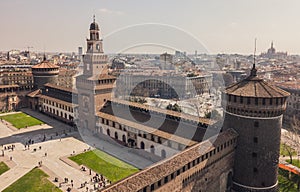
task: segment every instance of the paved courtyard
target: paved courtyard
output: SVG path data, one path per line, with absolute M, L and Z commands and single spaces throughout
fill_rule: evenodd
M 1 191 L 16 181 L 42 162 L 41 169 L 50 176 L 49 180 L 57 186 L 61 186 L 61 188 L 64 192 L 68 187 L 72 187 L 70 181 L 73 180 L 73 186 L 72 191 L 87 191 L 86 187 L 88 187 L 89 191 L 93 191 L 94 184 L 89 181 L 96 174 L 88 171 L 82 171 L 78 165 L 67 158 L 68 156 L 80 153 L 88 149 L 92 149 L 92 147 L 82 141 L 79 133 L 69 126 L 37 112 L 28 110 L 27 113 L 47 123 L 47 124 L 30 127 L 18 130 L 16 130 L 10 127 L 4 122 L 0 122 L 0 156 L 4 152 L 4 156 L 0 157 L 0 161 L 4 161 L 11 169 L 0 176 L 0 191 Z M 90 141 L 98 141 L 95 147 L 106 151 L 120 159 L 130 163 L 139 168 L 144 168 L 150 165 L 154 162 L 129 151 L 124 152 L 124 147 L 104 140 L 99 143 L 99 138 L 92 135 L 90 135 Z M 34 144 L 30 145 L 31 148 L 25 147 L 29 140 L 34 141 Z M 15 145 L 14 150 L 4 150 L 5 147 L 12 146 L 10 145 Z M 64 178 L 68 178 L 69 182 L 64 184 Z M 85 183 L 87 182 L 86 186 L 81 189 L 81 184 Z M 54 182 L 55 177 L 59 178 L 59 182 Z M 44 137 L 47 140 L 43 141 Z

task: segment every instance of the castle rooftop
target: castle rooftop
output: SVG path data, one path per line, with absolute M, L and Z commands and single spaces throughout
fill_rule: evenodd
M 269 98 L 275 98 L 288 97 L 289 93 L 269 83 L 258 77 L 257 78 L 256 72 L 255 65 L 254 65 L 251 71 L 251 72 L 250 76 L 243 80 L 230 86 L 225 89 L 225 93 L 227 94 L 245 97 Z
M 47 61 L 44 61 L 40 63 L 33 66 L 32 69 L 57 69 L 60 67 L 56 65 Z

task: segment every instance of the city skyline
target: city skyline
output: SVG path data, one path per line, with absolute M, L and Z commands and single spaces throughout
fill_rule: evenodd
M 5 51 L 13 49 L 26 50 L 26 46 L 33 46 L 33 51 L 60 52 L 76 52 L 79 46 L 85 47 L 85 41 L 83 37 L 87 37 L 86 24 L 90 22 L 94 13 L 106 43 L 105 50 L 108 54 L 123 50 L 129 47 L 119 48 L 114 41 L 110 42 L 109 36 L 118 30 L 148 24 L 137 31 L 142 34 L 141 39 L 150 38 L 149 42 L 143 42 L 146 46 L 139 47 L 138 51 L 150 52 L 154 50 L 158 53 L 162 51 L 169 51 L 175 48 L 192 53 L 196 50 L 200 53 L 230 53 L 253 54 L 253 40 L 257 37 L 257 53 L 266 52 L 273 40 L 275 48 L 279 51 L 286 51 L 292 54 L 300 54 L 300 49 L 298 45 L 300 41 L 297 37 L 299 28 L 296 24 L 300 14 L 297 10 L 300 2 L 293 0 L 286 2 L 265 0 L 261 1 L 241 1 L 232 0 L 224 2 L 212 1 L 208 2 L 200 1 L 190 1 L 189 3 L 168 1 L 162 3 L 156 2 L 125 1 L 119 2 L 90 0 L 89 2 L 75 1 L 70 2 L 64 1 L 45 1 L 41 2 L 36 0 L 26 1 L 17 0 L 1 2 L 1 22 L 4 26 L 2 30 L 0 50 Z M 174 32 L 164 34 L 164 28 L 159 25 L 169 26 L 173 29 L 181 30 L 188 36 L 195 37 L 198 45 L 183 44 L 155 49 L 149 47 L 149 43 L 156 44 L 170 36 L 170 41 L 184 39 L 181 35 Z M 122 31 L 122 35 L 126 35 L 126 40 L 134 42 L 139 35 Z M 149 28 L 149 24 L 159 24 L 152 30 L 157 30 L 156 37 Z M 152 42 L 151 36 L 155 37 L 157 42 Z M 201 47 L 206 47 L 202 51 Z

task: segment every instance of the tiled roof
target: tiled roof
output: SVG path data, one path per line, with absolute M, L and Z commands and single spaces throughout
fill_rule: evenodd
M 221 133 L 217 136 L 212 137 L 209 139 L 195 145 L 169 158 L 141 171 L 118 182 L 110 186 L 103 190 L 103 192 L 122 192 L 137 191 L 143 189 L 143 187 L 148 186 L 154 183 L 171 174 L 184 166 L 188 163 L 203 155 L 210 150 L 228 141 L 237 137 L 237 133 L 234 130 L 230 129 Z
M 36 90 L 27 94 L 28 97 L 35 97 L 41 93 L 41 90 L 39 89 Z
M 60 67 L 47 61 L 44 61 L 40 63 L 33 66 L 32 69 L 39 69 L 37 68 L 42 69 L 57 68 L 57 69 Z
M 116 103 L 120 103 L 121 104 L 135 107 L 143 109 L 155 111 L 162 114 L 167 114 L 175 117 L 192 120 L 193 121 L 198 122 L 209 125 L 212 125 L 216 123 L 217 122 L 211 119 L 197 116 L 191 115 L 181 112 L 172 111 L 172 110 L 163 109 L 156 107 L 138 103 L 134 102 L 132 102 L 115 98 L 114 97 L 111 101 Z
M 92 76 L 87 79 L 88 80 L 101 80 L 112 79 L 116 79 L 116 77 L 111 75 L 105 74 L 101 74 L 93 76 Z
M 72 107 L 75 106 L 77 106 L 77 104 L 72 103 L 68 102 L 58 99 L 44 95 L 40 95 L 41 100 L 42 99 L 45 99 L 56 102 L 56 103 L 61 104 Z
M 249 76 L 249 77 L 237 83 L 230 86 L 225 89 L 225 93 L 228 94 L 239 96 L 248 97 L 271 98 L 282 97 L 288 97 L 289 93 L 275 86 L 268 83 L 262 79 L 261 79 L 257 77 Z
M 47 83 L 43 86 L 48 87 L 56 89 L 61 90 L 68 92 L 77 93 L 77 91 L 71 88 L 67 88 L 62 86 L 56 85 L 49 83 Z
M 97 112 L 96 116 L 116 122 L 120 123 L 120 124 L 132 127 L 152 134 L 166 139 L 171 140 L 176 142 L 187 146 L 191 146 L 198 143 L 189 139 L 183 138 L 179 136 L 162 131 L 159 130 L 154 128 L 131 121 L 117 117 L 116 117 L 113 115 L 108 114 L 100 112 Z

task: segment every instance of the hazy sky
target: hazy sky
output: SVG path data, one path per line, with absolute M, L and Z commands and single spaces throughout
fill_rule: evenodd
M 85 46 L 85 39 L 88 35 L 88 29 L 94 13 L 104 38 L 104 47 L 106 52 L 113 52 L 138 49 L 147 51 L 156 47 L 162 47 L 159 51 L 177 49 L 192 52 L 197 49 L 199 53 L 205 51 L 201 49 L 202 44 L 211 53 L 245 53 L 249 54 L 253 52 L 254 38 L 257 38 L 257 52 L 266 51 L 273 39 L 276 50 L 299 54 L 300 50 L 300 0 L 189 0 L 185 1 L 167 0 L 160 1 L 156 0 L 57 0 L 1 0 L 0 5 L 0 50 L 23 49 L 28 46 L 33 46 L 35 51 L 77 51 L 77 46 Z

